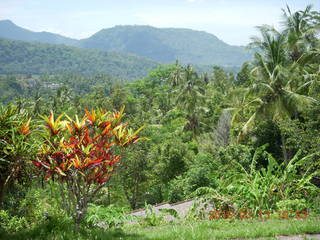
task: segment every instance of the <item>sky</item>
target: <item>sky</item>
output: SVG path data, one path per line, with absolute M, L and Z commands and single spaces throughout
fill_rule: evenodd
M 46 31 L 60 34 L 69 37 L 78 39 L 90 37 L 93 34 L 104 28 L 110 28 L 117 25 L 150 25 L 156 27 L 170 27 L 187 28 L 209 32 L 215 35 L 222 40 L 233 45 L 245 45 L 250 42 L 250 37 L 258 34 L 255 26 L 266 24 L 272 25 L 276 27 L 280 27 L 279 23 L 282 13 L 281 8 L 285 8 L 287 3 L 292 10 L 299 10 L 304 9 L 306 5 L 312 4 L 315 10 L 320 10 L 320 0 L 0 0 L 0 20 L 9 19 L 19 26 L 26 28 L 33 31 Z

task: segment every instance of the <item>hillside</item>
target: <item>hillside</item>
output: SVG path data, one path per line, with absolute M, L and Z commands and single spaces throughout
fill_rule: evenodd
M 188 29 L 166 28 L 158 28 L 147 26 L 117 26 L 109 29 L 104 29 L 87 39 L 80 40 L 82 47 L 93 48 L 133 53 L 137 55 L 146 57 L 161 62 L 173 62 L 177 59 L 183 63 L 204 64 L 214 64 L 224 66 L 238 66 L 251 59 L 251 54 L 246 51 L 243 47 L 235 46 L 231 46 L 222 41 L 212 34 L 201 31 L 196 31 Z
M 93 48 L 103 50 L 129 53 L 149 58 L 162 63 L 174 62 L 178 60 L 183 63 L 188 63 L 202 65 L 241 66 L 243 62 L 250 60 L 252 55 L 242 47 L 229 45 L 219 39 L 215 35 L 202 31 L 197 31 L 189 29 L 169 28 L 157 28 L 149 26 L 118 26 L 100 31 L 86 39 L 78 40 L 69 38 L 56 34 L 45 32 L 34 32 L 20 27 L 8 20 L 0 21 L 0 37 L 5 38 L 30 42 L 38 42 L 58 44 L 87 48 Z
M 115 53 L 92 49 L 84 49 L 60 45 L 56 45 L 39 43 L 28 43 L 20 41 L 3 39 L 0 38 L 0 74 L 9 74 L 13 73 L 18 74 L 52 74 L 75 73 L 90 74 L 105 73 L 120 79 L 129 80 L 140 78 L 145 76 L 149 70 L 157 66 L 157 63 L 142 57 L 123 53 Z
M 0 21 L 0 37 L 2 38 L 6 38 L 14 40 L 19 40 L 29 42 L 40 42 L 44 43 L 61 44 L 67 45 L 74 46 L 78 45 L 78 40 L 61 36 L 61 35 L 48 32 L 34 32 L 18 26 L 11 21 L 9 20 L 4 20 Z

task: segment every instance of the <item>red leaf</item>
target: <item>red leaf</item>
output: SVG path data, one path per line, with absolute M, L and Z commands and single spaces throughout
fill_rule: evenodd
M 33 164 L 37 167 L 40 168 L 41 167 L 41 163 L 37 161 L 32 160 Z
M 97 163 L 101 163 L 102 161 L 102 159 L 96 159 L 98 160 L 90 161 L 89 160 L 88 165 L 96 164 Z
M 45 180 L 49 180 L 47 179 L 49 178 L 53 175 L 52 174 L 50 171 L 45 177 Z

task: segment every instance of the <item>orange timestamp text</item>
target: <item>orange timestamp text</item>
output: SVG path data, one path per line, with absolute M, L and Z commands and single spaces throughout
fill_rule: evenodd
M 235 212 L 231 211 L 223 211 L 219 210 L 211 211 L 209 213 L 209 218 L 210 220 L 219 219 L 232 219 L 238 217 L 241 219 L 254 219 L 258 218 L 262 220 L 266 220 L 270 219 L 271 212 L 269 211 L 264 210 L 260 211 L 256 214 L 253 214 L 253 211 L 249 209 L 242 209 L 236 214 Z M 306 219 L 308 216 L 308 211 L 306 210 L 302 210 L 300 211 L 279 211 L 277 212 L 280 219 L 287 219 L 291 218 L 302 219 Z

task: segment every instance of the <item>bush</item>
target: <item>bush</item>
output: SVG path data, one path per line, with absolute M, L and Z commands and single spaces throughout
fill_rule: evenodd
M 294 200 L 283 200 L 276 203 L 277 209 L 280 211 L 293 211 L 291 212 L 302 211 L 307 210 L 307 204 L 305 199 L 296 199 Z
M 115 228 L 122 227 L 127 221 L 132 220 L 133 217 L 129 215 L 126 215 L 125 212 L 128 209 L 116 207 L 112 205 L 107 206 L 109 207 L 98 206 L 94 204 L 89 204 L 88 213 L 88 215 L 85 220 L 86 223 L 91 226 L 96 226 L 104 228 Z
M 308 206 L 319 194 L 319 189 L 310 182 L 312 178 L 319 175 L 320 171 L 312 172 L 305 171 L 304 175 L 299 174 L 299 169 L 307 163 L 313 154 L 302 157 L 299 151 L 288 164 L 283 163 L 279 164 L 271 155 L 263 151 L 260 147 L 254 155 L 249 170 L 241 166 L 238 162 L 234 161 L 234 168 L 218 172 L 219 178 L 216 179 L 218 186 L 214 194 L 211 194 L 211 198 L 220 200 L 222 202 L 227 202 L 231 207 L 237 211 L 246 208 L 251 209 L 255 215 L 260 211 L 265 211 L 276 210 L 278 207 L 296 209 Z M 257 168 L 257 161 L 261 155 L 267 154 L 268 160 L 267 168 Z M 295 202 L 292 198 L 298 199 Z
M 28 223 L 25 217 L 10 216 L 8 212 L 4 210 L 0 210 L 0 228 L 8 232 L 17 232 L 28 227 Z
M 23 219 L 29 229 L 31 229 L 41 224 L 45 223 L 49 220 L 58 217 L 65 217 L 66 213 L 61 208 L 59 204 L 61 200 L 56 190 L 57 188 L 57 183 L 52 182 L 46 189 L 39 188 L 38 186 L 34 186 L 31 188 L 24 188 L 21 186 L 15 192 L 7 194 L 6 200 L 3 205 L 3 209 L 7 213 L 8 217 L 3 219 L 13 218 L 12 222 L 18 219 Z M 8 228 L 3 228 L 4 231 Z
M 18 207 L 17 212 L 20 216 L 24 216 L 31 225 L 36 225 L 46 219 L 54 217 L 62 216 L 66 215 L 66 214 L 59 204 L 59 201 L 61 201 L 60 197 L 56 194 L 57 189 L 57 184 L 53 182 L 49 185 L 52 192 L 51 194 L 48 189 L 31 188 L 26 194 L 24 199 L 21 200 Z M 57 195 L 55 197 L 52 193 Z
M 78 230 L 80 225 L 87 213 L 88 205 L 101 189 L 105 186 L 112 176 L 122 157 L 121 153 L 124 148 L 142 139 L 136 135 L 142 130 L 142 127 L 135 131 L 128 127 L 128 124 L 123 122 L 124 110 L 123 106 L 119 112 L 112 112 L 100 109 L 89 111 L 85 110 L 85 113 L 81 119 L 76 115 L 72 119 L 66 115 L 66 120 L 61 120 L 64 115 L 62 114 L 55 119 L 53 112 L 48 116 L 43 116 L 44 121 L 41 126 L 45 129 L 41 135 L 42 140 L 41 149 L 37 155 L 37 159 L 33 161 L 34 165 L 44 173 L 46 180 L 50 178 L 59 182 L 59 190 L 62 200 L 62 207 L 74 220 Z

